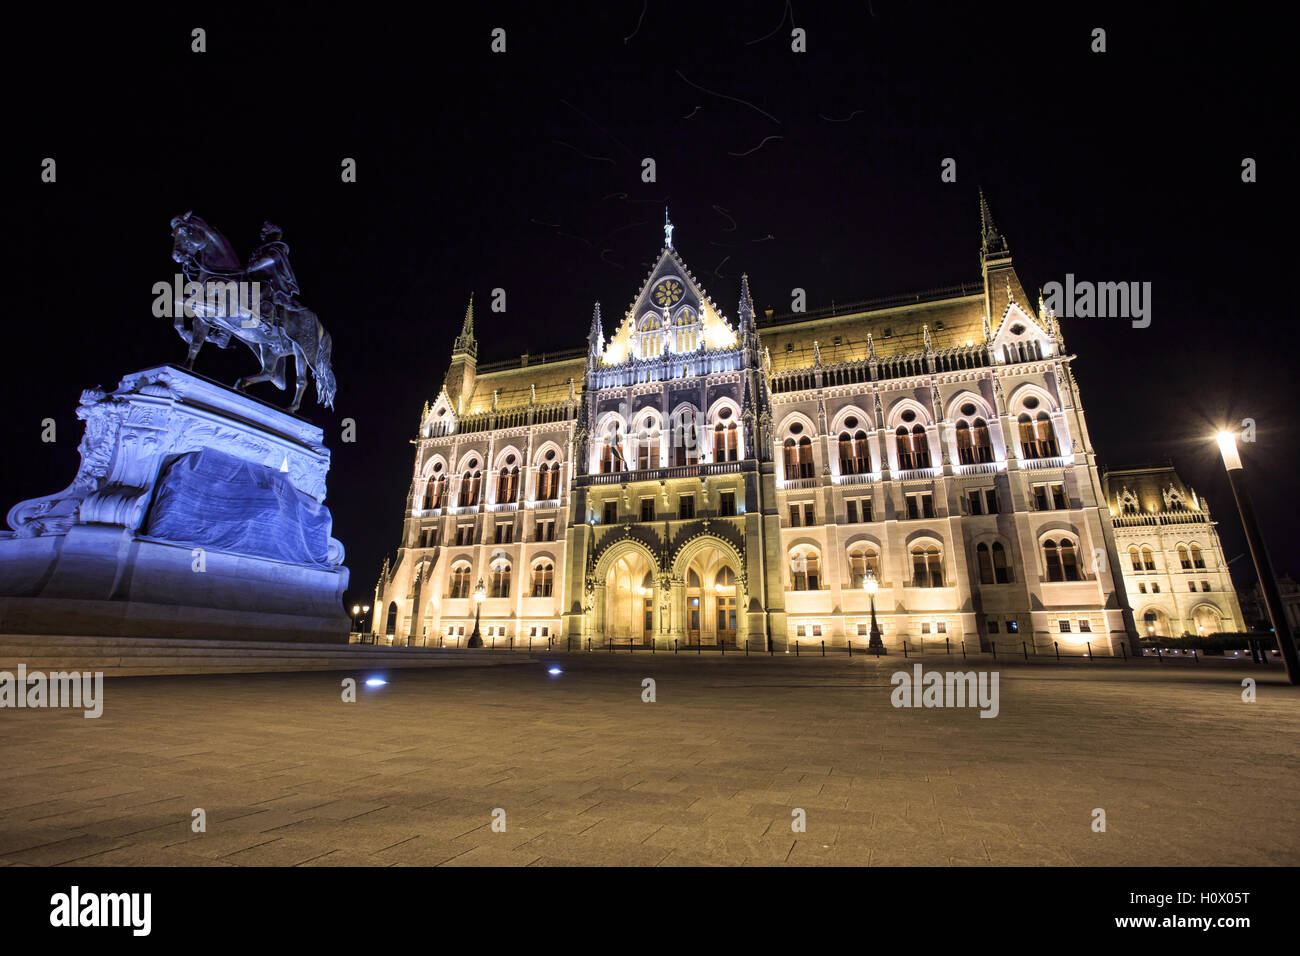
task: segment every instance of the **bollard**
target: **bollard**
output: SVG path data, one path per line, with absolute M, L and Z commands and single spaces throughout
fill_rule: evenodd
M 679 645 L 679 639 L 674 639 L 674 654 L 678 654 Z
M 1059 646 L 1059 642 L 1055 641 L 1052 643 L 1054 644 L 1056 660 L 1059 661 L 1060 659 Z
M 903 655 L 906 660 L 907 656 L 908 658 L 907 645 L 906 641 L 904 637 L 902 644 Z
M 532 638 L 530 634 L 529 641 L 529 653 L 531 656 L 532 652 Z
M 822 656 L 825 657 L 825 642 L 823 639 L 821 642 L 821 646 Z
M 996 642 L 991 642 L 990 647 L 991 645 L 991 652 L 994 660 L 996 660 Z
M 629 652 L 632 653 L 634 652 L 634 643 L 630 637 L 629 639 Z
M 719 638 L 719 645 L 721 653 L 721 656 L 725 657 L 725 640 Z
M 965 641 L 963 640 L 961 647 L 962 655 L 964 661 L 967 656 L 966 652 Z
M 1156 647 L 1158 662 L 1162 664 L 1163 660 L 1160 650 L 1160 647 L 1157 643 Z
M 948 655 L 951 656 L 950 638 L 945 637 L 945 650 Z
M 846 636 L 846 641 L 848 656 L 851 660 L 852 654 L 852 646 L 851 639 Z
M 767 640 L 769 651 L 769 656 L 774 656 L 774 643 L 770 637 Z
M 567 636 L 566 643 L 566 653 L 571 652 L 572 635 L 571 634 Z
M 490 646 L 490 650 L 494 650 L 495 648 L 495 635 L 493 635 L 492 640 L 492 642 Z
M 1125 643 L 1121 643 L 1121 649 L 1123 660 L 1127 663 L 1127 655 Z
M 1026 662 L 1028 659 L 1028 655 L 1026 642 L 1022 641 L 1022 649 Z
M 1199 656 L 1197 653 L 1197 649 L 1193 647 L 1192 651 L 1195 662 L 1199 664 Z
M 799 657 L 799 650 L 800 646 L 798 642 L 796 642 L 795 645 L 796 653 L 796 657 Z
M 702 656 L 702 637 L 698 640 L 701 642 L 697 644 L 697 656 Z
M 657 644 L 657 640 L 652 639 L 651 647 L 652 655 L 656 652 Z
M 750 643 L 749 638 L 748 640 L 747 638 L 745 646 L 745 655 L 749 657 Z
M 1088 659 L 1092 662 L 1093 658 L 1090 641 L 1086 642 L 1088 653 Z

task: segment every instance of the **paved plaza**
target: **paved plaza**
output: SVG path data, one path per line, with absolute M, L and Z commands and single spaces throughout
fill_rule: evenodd
M 1220 664 L 980 662 L 1000 672 L 1000 714 L 984 720 L 975 709 L 903 709 L 890 706 L 890 674 L 916 660 L 573 653 L 507 667 L 386 672 L 389 683 L 343 703 L 340 673 L 118 678 L 107 682 L 101 719 L 66 710 L 0 710 L 0 861 L 8 865 L 801 865 L 1180 865 L 1299 864 L 1300 692 L 1285 685 L 1279 669 Z M 1241 677 L 1259 680 L 1257 701 L 1241 702 Z M 936 656 L 925 669 L 961 669 L 961 661 Z M 190 829 L 195 808 L 206 812 L 206 833 Z M 1093 832 L 1093 809 L 1105 810 L 1106 832 Z M 655 702 L 642 702 L 644 678 L 655 680 Z M 804 833 L 791 828 L 799 808 L 807 815 Z M 504 833 L 492 828 L 496 809 L 504 810 Z

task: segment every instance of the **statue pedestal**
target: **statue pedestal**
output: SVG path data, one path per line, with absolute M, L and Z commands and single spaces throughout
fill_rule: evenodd
M 0 533 L 0 633 L 189 638 L 346 643 L 351 625 L 341 599 L 348 580 L 341 544 L 330 536 L 331 516 L 324 503 L 329 457 L 321 430 L 281 410 L 181 369 L 165 366 L 127 375 L 114 392 L 84 391 L 77 414 L 86 424 L 78 475 L 64 492 L 16 504 L 7 515 L 11 531 Z

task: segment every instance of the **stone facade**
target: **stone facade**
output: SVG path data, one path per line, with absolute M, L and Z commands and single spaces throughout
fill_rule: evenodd
M 1243 616 L 1207 503 L 1183 483 L 1171 465 L 1108 471 L 1103 478 L 1109 510 L 1115 531 L 1125 589 L 1139 633 L 1144 637 L 1171 637 L 1245 631 Z
M 711 299 L 672 246 L 671 238 L 608 341 L 597 304 L 585 350 L 478 367 L 472 301 L 443 388 L 422 416 L 401 547 L 377 583 L 374 631 L 396 643 L 464 643 L 474 627 L 475 588 L 482 582 L 481 629 L 485 641 L 746 646 L 756 649 L 867 643 L 872 599 L 863 586 L 869 575 L 879 584 L 873 601 L 886 648 L 935 641 L 986 649 L 992 642 L 1113 653 L 1136 633 L 1109 504 L 1059 323 L 1051 312 L 1030 304 L 982 196 L 981 281 L 818 312 L 758 317 L 744 277 L 734 322 Z M 1216 535 L 1200 536 L 1221 569 Z M 1219 614 L 1241 620 L 1224 602 Z

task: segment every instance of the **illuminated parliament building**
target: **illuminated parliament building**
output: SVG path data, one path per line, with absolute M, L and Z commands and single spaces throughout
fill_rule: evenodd
M 1059 322 L 1052 312 L 1030 303 L 982 195 L 981 281 L 817 312 L 759 316 L 744 277 L 734 318 L 713 301 L 674 248 L 669 224 L 662 253 L 621 321 L 608 335 L 596 304 L 585 349 L 479 365 L 472 298 L 442 388 L 421 416 L 401 542 L 377 582 L 372 631 L 394 644 L 466 646 L 479 613 L 481 638 L 489 645 L 733 646 L 781 652 L 796 645 L 867 648 L 872 602 L 885 648 L 936 642 L 978 650 L 996 642 L 1110 655 L 1135 637 L 1242 630 L 1241 615 L 1207 506 L 1168 467 L 1101 474 Z

